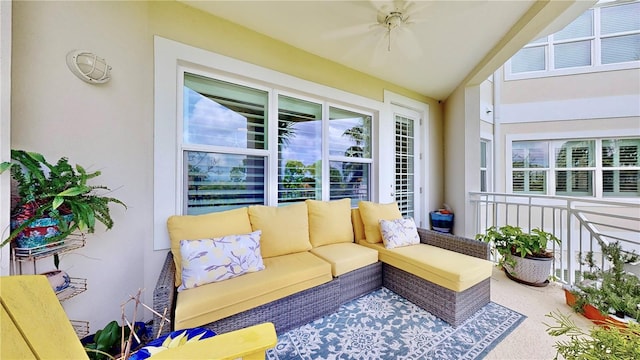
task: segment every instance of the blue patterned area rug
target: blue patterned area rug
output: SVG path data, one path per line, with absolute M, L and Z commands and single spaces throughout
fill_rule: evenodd
M 385 287 L 341 306 L 337 312 L 303 326 L 280 335 L 276 347 L 267 352 L 267 358 L 272 360 L 295 359 L 433 359 L 481 359 L 507 335 L 517 327 L 526 317 L 519 313 L 494 303 L 489 303 L 456 329 L 440 319 L 420 308 Z

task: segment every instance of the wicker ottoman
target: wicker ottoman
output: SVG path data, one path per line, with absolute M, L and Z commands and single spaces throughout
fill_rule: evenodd
M 383 286 L 445 321 L 455 327 L 459 326 L 467 319 L 490 301 L 490 277 L 463 291 L 459 292 L 437 285 L 405 271 L 387 264 L 383 264 Z

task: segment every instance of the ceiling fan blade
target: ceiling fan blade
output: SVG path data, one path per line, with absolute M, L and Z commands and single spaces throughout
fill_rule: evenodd
M 379 25 L 378 23 L 366 23 L 364 24 L 360 24 L 338 29 L 332 30 L 325 33 L 322 37 L 326 39 L 335 39 L 349 37 L 358 36 L 366 34 Z
M 384 30 L 380 27 L 379 29 L 375 29 L 369 33 L 364 35 L 358 42 L 347 51 L 346 51 L 342 57 L 346 60 L 353 59 L 369 58 L 374 54 L 377 44 L 383 36 Z
M 383 35 L 378 37 L 378 40 L 373 48 L 372 55 L 370 61 L 370 66 L 374 68 L 379 68 L 383 66 L 387 63 L 390 56 L 389 45 L 389 37 L 390 33 L 386 30 Z
M 393 38 L 394 34 L 391 34 L 392 38 L 391 42 L 392 46 L 395 44 L 399 52 L 404 55 L 408 58 L 412 60 L 417 60 L 423 55 L 423 51 L 421 47 L 418 39 L 414 32 L 406 26 L 402 26 L 394 30 L 395 34 L 395 39 Z

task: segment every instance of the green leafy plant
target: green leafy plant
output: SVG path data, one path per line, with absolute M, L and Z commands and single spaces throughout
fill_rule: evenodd
M 113 221 L 110 215 L 109 203 L 117 203 L 127 208 L 123 202 L 115 198 L 101 195 L 98 191 L 111 191 L 105 186 L 88 185 L 87 181 L 101 175 L 100 171 L 88 172 L 80 165 L 72 166 L 65 157 L 61 158 L 54 164 L 48 162 L 42 154 L 20 150 L 11 150 L 11 162 L 0 163 L 0 173 L 10 169 L 12 178 L 16 181 L 19 200 L 17 204 L 11 211 L 11 216 L 19 225 L 14 228 L 6 239 L 2 240 L 1 247 L 14 240 L 25 229 L 38 218 L 48 217 L 58 220 L 60 233 L 48 241 L 52 242 L 60 240 L 77 230 L 90 233 L 94 232 L 96 220 L 106 226 L 107 230 L 112 228 Z M 68 221 L 64 215 L 72 215 L 72 220 Z
M 589 271 L 583 273 L 584 280 L 576 284 L 572 292 L 576 298 L 576 302 L 572 307 L 578 312 L 583 312 L 584 305 L 588 304 L 595 307 L 603 314 L 613 313 L 620 318 L 627 316 L 640 322 L 640 278 L 624 271 L 624 263 L 638 261 L 638 254 L 623 251 L 619 241 L 609 244 L 603 244 L 601 248 L 604 256 L 612 265 L 610 269 L 604 270 L 597 265 L 592 251 L 588 252 L 581 263 L 589 267 Z
M 122 333 L 122 329 L 116 321 L 110 321 L 103 329 L 99 330 L 94 334 L 92 342 L 85 344 L 85 349 L 90 359 L 101 360 L 109 358 L 114 360 L 114 356 L 119 354 L 112 354 L 120 344 Z
M 539 229 L 533 229 L 530 233 L 526 233 L 519 227 L 508 225 L 498 228 L 493 226 L 489 228 L 485 234 L 480 234 L 476 235 L 476 240 L 478 240 L 493 244 L 492 251 L 494 255 L 500 254 L 499 265 L 504 266 L 504 265 L 515 266 L 515 260 L 509 255 L 532 258 L 553 257 L 553 253 L 547 250 L 547 246 L 551 243 L 560 244 L 560 240 L 552 234 Z
M 566 315 L 556 312 L 545 315 L 555 320 L 556 325 L 543 324 L 547 327 L 547 332 L 552 336 L 557 336 L 566 335 L 570 339 L 566 341 L 559 341 L 554 345 L 557 351 L 555 359 L 559 359 L 559 355 L 568 360 L 607 360 L 630 359 L 640 359 L 640 325 L 637 323 L 629 323 L 627 327 L 619 327 L 613 324 L 606 326 L 595 326 L 586 331 L 579 327 Z

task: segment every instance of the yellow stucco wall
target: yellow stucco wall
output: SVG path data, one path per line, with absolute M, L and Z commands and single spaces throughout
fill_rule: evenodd
M 166 251 L 153 252 L 153 199 L 154 79 L 153 36 L 157 35 L 369 98 L 381 101 L 385 89 L 430 104 L 430 121 L 429 158 L 440 158 L 442 110 L 436 101 L 397 86 L 320 58 L 177 2 L 156 1 L 152 2 L 13 2 L 13 46 L 11 147 L 43 152 L 50 161 L 63 156 L 92 170 L 101 170 L 103 174 L 96 183 L 114 188 L 112 195 L 128 204 L 128 210 L 113 208 L 114 229 L 106 232 L 100 227 L 88 237 L 87 246 L 61 258 L 61 267 L 73 276 L 87 278 L 89 290 L 64 304 L 70 318 L 89 320 L 93 331 L 120 317 L 120 304 L 140 288 L 145 288 L 144 299 L 150 305 L 153 289 Z M 73 49 L 88 49 L 105 58 L 113 68 L 111 82 L 97 86 L 81 82 L 66 68 L 65 55 Z M 428 181 L 428 189 L 435 199 L 441 198 L 442 180 Z M 50 270 L 54 263 L 46 259 L 38 262 L 38 272 Z M 434 161 L 431 173 L 440 174 L 438 163 Z

